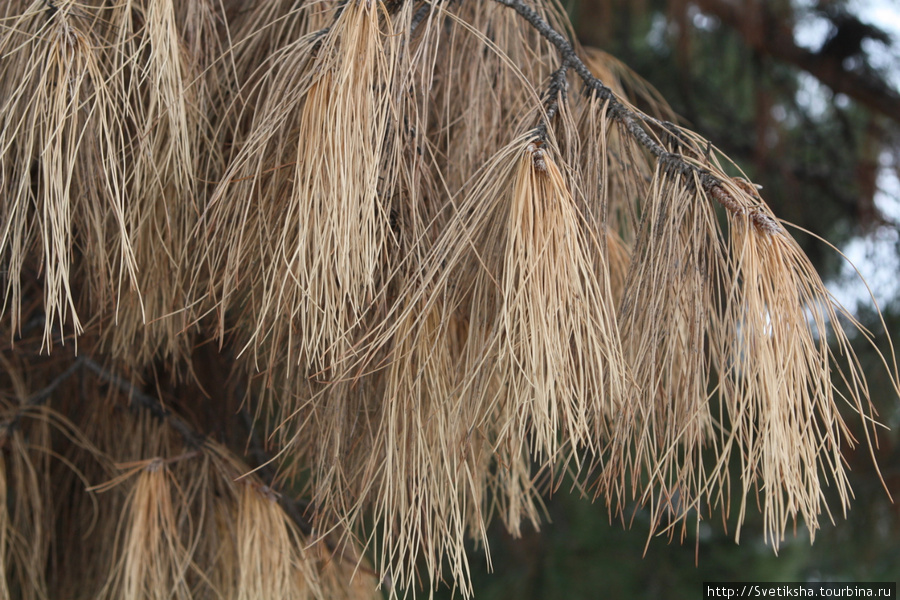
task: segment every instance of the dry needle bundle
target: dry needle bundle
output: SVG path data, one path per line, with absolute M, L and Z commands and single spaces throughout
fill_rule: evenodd
M 792 519 L 817 529 L 826 485 L 835 486 L 844 509 L 851 493 L 841 451 L 856 442 L 839 404 L 856 413 L 870 442 L 875 423 L 865 379 L 825 287 L 784 227 L 707 141 L 675 125 L 662 100 L 610 56 L 573 46 L 559 6 L 535 0 L 448 2 L 353 0 L 242 2 L 227 0 L 13 1 L 0 9 L 0 254 L 4 295 L 0 384 L 3 453 L 0 462 L 0 594 L 25 598 L 358 598 L 385 588 L 397 594 L 446 581 L 471 595 L 465 538 L 484 542 L 489 521 L 499 517 L 513 534 L 541 521 L 541 495 L 569 473 L 619 511 L 646 503 L 656 529 L 674 528 L 740 501 L 739 530 L 749 500 L 759 499 L 767 537 L 776 548 Z
M 250 345 L 256 348 L 288 348 L 287 362 L 302 362 L 318 370 L 328 370 L 347 351 L 349 331 L 358 325 L 375 295 L 383 264 L 389 219 L 389 200 L 396 176 L 393 158 L 387 155 L 398 122 L 390 107 L 397 94 L 398 55 L 404 38 L 392 31 L 393 22 L 380 4 L 351 3 L 338 9 L 332 27 L 300 37 L 272 59 L 264 76 L 266 98 L 214 195 L 211 220 L 213 247 L 225 241 L 225 249 L 213 256 L 213 272 L 224 261 L 223 279 L 212 279 L 221 314 L 234 304 L 251 303 L 246 317 Z M 243 277 L 248 265 L 267 264 L 251 287 Z M 299 338 L 292 332 L 295 327 L 304 333 Z
M 86 297 L 94 312 L 105 309 L 111 292 L 118 287 L 134 285 L 137 272 L 123 191 L 125 172 L 122 150 L 124 133 L 119 98 L 109 82 L 114 68 L 103 49 L 102 26 L 95 16 L 60 9 L 51 14 L 39 3 L 7 2 L 0 37 L 2 99 L 0 105 L 0 184 L 5 192 L 0 251 L 6 269 L 4 307 L 8 307 L 14 330 L 21 324 L 22 281 L 40 273 L 44 281 L 44 346 L 51 346 L 51 327 L 68 325 L 77 335 L 82 329 L 81 305 Z M 75 258 L 76 252 L 86 258 L 84 267 Z

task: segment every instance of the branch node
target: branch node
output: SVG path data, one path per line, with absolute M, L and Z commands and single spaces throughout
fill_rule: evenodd
M 541 173 L 547 173 L 547 164 L 546 164 L 544 151 L 542 148 L 542 140 L 538 140 L 530 143 L 526 147 L 526 151 L 530 153 L 532 157 L 534 169 Z

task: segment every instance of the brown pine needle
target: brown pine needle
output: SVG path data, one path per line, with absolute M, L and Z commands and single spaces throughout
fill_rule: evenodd
M 0 333 L 16 345 L 0 352 L 0 596 L 132 598 L 359 598 L 451 584 L 467 597 L 473 593 L 466 541 L 473 537 L 490 558 L 486 531 L 496 518 L 515 536 L 544 517 L 543 496 L 569 474 L 580 491 L 590 486 L 615 512 L 646 504 L 653 532 L 673 536 L 719 509 L 741 528 L 754 501 L 762 513 L 765 539 L 776 548 L 799 520 L 812 532 L 848 506 L 852 493 L 843 451 L 857 444 L 851 419 L 859 419 L 871 449 L 877 425 L 864 372 L 849 343 L 850 327 L 871 344 L 875 337 L 833 303 L 816 272 L 759 195 L 707 140 L 679 126 L 659 95 L 611 56 L 575 45 L 560 7 L 537 0 L 458 2 L 155 0 L 8 0 L 0 5 L 0 275 L 3 288 Z M 78 341 L 77 357 L 60 352 L 57 341 Z M 881 356 L 897 392 L 896 359 Z M 828 486 L 838 495 L 838 507 L 824 503 Z

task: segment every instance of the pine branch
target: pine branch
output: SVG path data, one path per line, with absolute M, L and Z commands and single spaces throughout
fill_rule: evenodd
M 636 141 L 654 155 L 661 165 L 680 176 L 687 186 L 692 186 L 697 179 L 705 191 L 727 210 L 738 215 L 745 214 L 758 230 L 771 234 L 779 233 L 782 229 L 773 219 L 761 211 L 755 210 L 747 211 L 727 189 L 722 181 L 707 170 L 687 162 L 681 154 L 671 152 L 652 137 L 640 124 L 647 120 L 623 104 L 611 89 L 595 76 L 577 54 L 572 44 L 536 12 L 521 0 L 494 0 L 513 9 L 557 49 L 566 67 L 574 70 L 591 92 L 607 104 L 607 111 Z M 667 133 L 673 133 L 666 126 Z
M 131 401 L 150 413 L 154 417 L 167 423 L 180 434 L 186 444 L 196 450 L 201 450 L 205 444 L 205 436 L 197 432 L 183 419 L 165 407 L 160 400 L 148 394 L 135 390 L 134 385 L 120 376 L 107 370 L 101 365 L 89 358 L 81 358 L 64 374 L 67 378 L 76 367 L 84 366 L 128 396 Z M 307 535 L 312 533 L 312 525 L 304 516 L 304 509 L 300 505 L 304 503 L 282 493 L 277 489 L 275 482 L 275 473 L 270 469 L 257 469 L 257 474 L 266 490 L 274 494 L 279 505 L 285 513 L 298 527 L 300 531 Z M 264 450 L 260 446 L 253 449 L 262 465 L 271 462 L 271 457 L 267 456 Z
M 153 417 L 166 422 L 181 435 L 186 444 L 194 448 L 200 448 L 204 445 L 205 436 L 198 434 L 188 423 L 165 407 L 159 399 L 136 390 L 133 384 L 116 374 L 109 371 L 91 359 L 85 357 L 82 364 L 103 380 L 111 384 L 128 396 L 130 400 L 149 412 Z
M 78 371 L 84 365 L 84 358 L 78 357 L 73 362 L 65 371 L 58 376 L 45 387 L 39 391 L 30 396 L 16 409 L 15 414 L 4 422 L 0 424 L 0 443 L 3 443 L 18 426 L 28 409 L 44 404 L 58 387 Z
M 566 60 L 563 64 L 552 76 L 550 84 L 547 91 L 546 98 L 546 114 L 536 129 L 537 134 L 541 140 L 545 140 L 550 121 L 557 115 L 560 97 L 565 97 L 567 86 L 567 82 L 566 77 L 570 66 Z

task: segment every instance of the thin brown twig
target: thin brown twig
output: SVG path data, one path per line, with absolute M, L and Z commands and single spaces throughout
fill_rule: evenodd
M 5 440 L 15 429 L 21 421 L 25 412 L 29 409 L 40 405 L 47 401 L 56 389 L 79 370 L 84 364 L 82 357 L 78 357 L 68 368 L 44 388 L 28 397 L 16 410 L 14 415 L 0 424 L 0 441 Z

